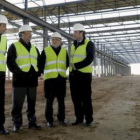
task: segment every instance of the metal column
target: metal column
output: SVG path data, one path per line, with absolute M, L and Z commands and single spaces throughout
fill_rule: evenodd
M 100 67 L 101 65 L 101 61 L 99 57 L 98 57 L 97 61 L 98 65 L 98 78 L 101 77 L 101 71 Z M 98 53 L 98 55 L 99 55 L 99 54 Z
M 0 14 L 1 14 L 3 6 L 0 4 Z
M 107 77 L 109 77 L 109 61 L 108 60 L 106 61 L 107 67 Z M 107 55 L 108 54 L 108 50 L 106 50 Z
M 103 54 L 100 55 L 101 57 L 100 56 L 101 60 L 101 77 L 105 76 L 104 75 L 103 68 Z M 101 51 L 103 51 L 103 46 L 101 44 Z
M 95 51 L 94 63 L 93 61 L 94 65 L 94 77 L 97 78 L 96 65 L 96 61 L 97 55 Z
M 104 77 L 106 77 L 106 56 L 104 54 Z M 106 50 L 105 45 L 104 47 L 104 53 Z
M 28 12 L 28 0 L 25 0 L 25 11 Z M 28 18 L 24 18 L 23 21 L 24 24 L 29 24 L 29 22 Z
M 58 28 L 60 28 L 60 6 L 58 6 Z
M 44 33 L 43 40 L 43 47 L 49 46 L 48 45 L 48 36 L 47 38 L 48 34 L 48 30 L 45 26 L 43 29 L 43 35 Z
M 43 29 L 43 35 L 44 33 L 43 40 L 43 47 L 49 46 L 48 45 L 48 40 L 49 42 L 48 37 L 48 29 L 49 28 L 45 27 Z M 44 16 L 44 21 L 46 22 L 47 21 L 46 16 L 47 18 L 47 11 L 45 7 Z

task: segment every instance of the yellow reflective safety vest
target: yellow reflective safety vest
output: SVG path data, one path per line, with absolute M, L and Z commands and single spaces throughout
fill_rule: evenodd
M 19 67 L 23 72 L 27 72 L 29 71 L 31 66 L 33 66 L 36 72 L 38 71 L 37 62 L 38 54 L 36 49 L 35 46 L 31 45 L 30 52 L 28 52 L 26 48 L 19 42 L 15 42 L 14 45 L 16 49 L 17 59 L 16 57 L 16 62 Z
M 5 37 L 1 35 L 0 49 L 0 71 L 2 72 L 6 72 L 6 60 L 5 56 L 7 45 L 7 41 Z
M 89 39 L 85 39 L 84 42 L 85 43 L 79 46 L 78 47 L 75 51 L 75 47 L 74 44 L 72 44 L 71 49 L 71 56 L 70 63 L 74 63 L 72 64 L 83 61 L 86 57 L 87 53 L 86 51 L 87 45 L 89 41 Z M 75 69 L 78 71 L 85 73 L 92 73 L 92 62 L 91 64 L 87 66 L 80 69 Z M 70 65 L 70 73 L 72 71 L 72 67 Z
M 66 58 L 67 52 L 65 48 L 63 47 L 61 47 L 61 49 L 58 55 L 58 57 L 52 48 L 51 46 L 47 46 L 49 47 L 45 47 L 44 50 L 46 57 L 44 72 L 44 78 L 43 76 L 44 80 L 45 80 L 53 78 L 57 78 L 58 76 L 59 73 L 62 77 L 64 77 L 65 79 L 66 75 Z

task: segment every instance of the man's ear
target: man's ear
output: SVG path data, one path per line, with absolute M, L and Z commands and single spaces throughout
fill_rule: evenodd
M 22 36 L 20 31 L 19 36 L 20 38 Z

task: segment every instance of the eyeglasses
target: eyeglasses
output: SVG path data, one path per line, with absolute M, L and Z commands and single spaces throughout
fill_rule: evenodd
M 51 38 L 52 41 L 61 41 L 61 39 L 57 38 Z

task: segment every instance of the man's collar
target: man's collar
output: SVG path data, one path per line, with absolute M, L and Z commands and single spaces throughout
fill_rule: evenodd
M 20 38 L 19 41 L 20 42 L 24 45 L 27 46 L 25 45 L 30 46 L 31 46 L 31 43 L 29 41 L 28 45 L 24 40 Z
M 82 42 L 84 38 L 83 37 L 80 41 L 76 41 L 80 43 Z

